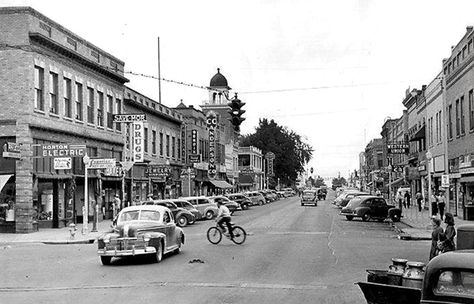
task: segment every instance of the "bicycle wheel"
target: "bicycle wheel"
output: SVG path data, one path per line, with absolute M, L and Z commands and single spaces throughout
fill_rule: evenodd
M 234 226 L 232 231 L 234 236 L 232 240 L 235 244 L 239 244 L 239 245 L 244 243 L 246 239 L 246 233 L 244 229 L 242 227 L 238 226 Z
M 217 244 L 221 241 L 222 237 L 222 234 L 220 230 L 215 227 L 212 227 L 208 229 L 207 234 L 207 238 L 209 242 L 213 244 Z

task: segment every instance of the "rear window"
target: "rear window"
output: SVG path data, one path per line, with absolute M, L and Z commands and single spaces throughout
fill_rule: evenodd
M 438 278 L 438 282 L 433 291 L 436 295 L 445 296 L 464 297 L 474 298 L 474 272 L 452 270 L 443 271 Z

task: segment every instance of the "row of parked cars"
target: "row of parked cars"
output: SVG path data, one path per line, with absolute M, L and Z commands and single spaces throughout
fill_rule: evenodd
M 261 205 L 280 199 L 274 190 L 262 190 L 207 197 L 203 196 L 184 197 L 177 199 L 151 200 L 142 202 L 138 205 L 123 208 L 114 220 L 112 230 L 98 238 L 98 253 L 103 265 L 110 265 L 112 258 L 117 257 L 146 255 L 152 257 L 153 261 L 160 262 L 164 254 L 172 252 L 179 253 L 185 241 L 185 236 L 182 227 L 193 224 L 198 220 L 211 220 L 218 214 L 217 202 L 222 201 L 232 213 L 238 210 L 247 210 L 250 206 Z

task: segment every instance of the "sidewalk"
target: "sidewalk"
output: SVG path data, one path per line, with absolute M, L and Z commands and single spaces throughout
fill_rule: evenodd
M 409 208 L 404 208 L 402 211 L 402 217 L 400 222 L 402 225 L 395 223 L 396 228 L 399 232 L 399 238 L 403 240 L 431 240 L 431 236 L 432 230 L 431 220 L 429 210 L 423 209 L 420 213 L 417 206 L 412 206 Z M 455 227 L 464 224 L 474 224 L 474 221 L 468 221 L 455 217 L 454 219 L 455 223 Z M 445 228 L 446 224 L 443 222 L 441 226 Z M 407 227 L 403 227 L 406 225 Z
M 97 231 L 92 233 L 92 223 L 89 223 L 88 228 L 88 233 L 84 234 L 82 232 L 83 225 L 78 223 L 74 238 L 72 237 L 69 228 L 59 228 L 41 229 L 37 232 L 25 234 L 5 233 L 0 234 L 0 246 L 3 245 L 26 243 L 62 244 L 84 244 L 93 243 L 102 234 L 110 230 L 111 220 L 105 220 L 98 223 Z

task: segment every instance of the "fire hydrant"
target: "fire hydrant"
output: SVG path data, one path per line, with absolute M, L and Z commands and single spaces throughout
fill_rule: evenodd
M 74 239 L 77 229 L 76 225 L 74 223 L 70 223 L 72 224 L 69 224 L 69 228 L 70 236 L 71 239 Z

